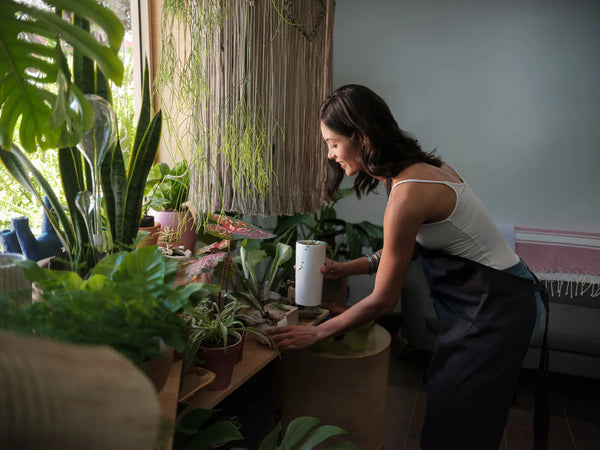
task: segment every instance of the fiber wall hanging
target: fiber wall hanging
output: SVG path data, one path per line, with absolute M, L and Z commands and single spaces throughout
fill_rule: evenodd
M 168 118 L 165 131 L 172 159 L 187 158 L 191 168 L 190 207 L 205 212 L 233 211 L 266 216 L 316 211 L 325 199 L 325 184 L 327 176 L 326 148 L 321 136 L 318 118 L 320 103 L 330 93 L 334 6 L 334 0 L 234 0 L 226 1 L 204 0 L 163 0 L 162 49 L 156 80 L 160 92 L 162 113 Z

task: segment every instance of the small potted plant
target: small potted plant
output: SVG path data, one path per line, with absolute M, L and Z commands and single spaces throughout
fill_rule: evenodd
M 240 251 L 239 263 L 242 268 L 238 272 L 242 288 L 226 294 L 250 308 L 245 314 L 249 323 L 261 329 L 269 328 L 275 326 L 294 325 L 298 323 L 298 307 L 290 304 L 275 291 L 280 283 L 283 274 L 280 268 L 293 256 L 293 250 L 291 246 L 280 242 L 275 245 L 275 253 L 271 256 L 262 248 L 259 241 L 248 240 L 243 242 Z M 256 267 L 261 263 L 265 265 L 263 278 L 257 275 Z
M 274 347 L 272 341 L 267 335 L 252 327 L 248 327 L 240 319 L 238 304 L 235 300 L 227 303 L 221 308 L 218 303 L 210 299 L 205 299 L 194 306 L 184 310 L 181 316 L 187 327 L 188 336 L 187 340 L 184 363 L 184 374 L 196 360 L 200 360 L 202 366 L 215 373 L 215 378 L 212 383 L 208 385 L 207 390 L 222 390 L 230 384 L 234 366 L 243 343 L 242 337 L 244 333 L 254 334 L 267 341 Z
M 190 171 L 186 160 L 177 163 L 171 168 L 167 163 L 161 162 L 153 166 L 146 180 L 146 188 L 145 193 L 147 200 L 146 206 L 154 211 L 155 223 L 160 225 L 161 229 L 168 226 L 180 233 L 180 242 L 186 250 L 193 250 L 196 242 L 196 227 L 194 217 L 185 205 L 188 199 L 190 176 Z
M 171 226 L 166 226 L 157 232 L 157 242 L 159 251 L 167 257 L 176 259 L 180 265 L 192 259 L 192 251 L 184 248 L 184 246 L 180 243 L 181 237 L 181 232 L 175 229 Z

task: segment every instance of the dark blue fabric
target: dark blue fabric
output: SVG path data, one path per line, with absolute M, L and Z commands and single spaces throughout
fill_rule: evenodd
M 497 450 L 501 441 L 508 412 L 537 317 L 536 292 L 544 288 L 542 284 L 505 271 L 500 271 L 466 259 L 427 249 L 418 245 L 419 253 L 430 288 L 440 326 L 436 347 L 430 363 L 427 382 L 428 404 L 421 440 L 422 449 Z M 520 266 L 514 270 L 522 271 Z

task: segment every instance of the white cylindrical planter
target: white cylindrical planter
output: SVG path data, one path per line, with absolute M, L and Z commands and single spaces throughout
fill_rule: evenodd
M 16 263 L 27 259 L 24 255 L 13 253 L 0 253 L 0 294 L 12 296 L 22 301 L 31 301 L 32 291 L 31 282 L 25 276 L 22 268 Z
M 296 277 L 295 284 L 295 303 L 302 306 L 319 306 L 321 302 L 323 281 L 323 276 L 321 269 L 325 263 L 326 249 L 326 243 L 321 241 L 311 240 L 304 240 L 296 242 L 296 264 L 295 273 Z

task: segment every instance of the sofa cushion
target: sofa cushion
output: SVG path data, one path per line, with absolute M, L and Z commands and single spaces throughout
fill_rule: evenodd
M 597 300 L 599 308 L 593 308 L 565 303 L 550 302 L 550 310 L 548 334 L 548 345 L 550 349 L 596 356 L 600 356 L 600 300 Z M 541 347 L 546 313 L 543 310 L 540 323 L 532 339 L 531 346 Z

